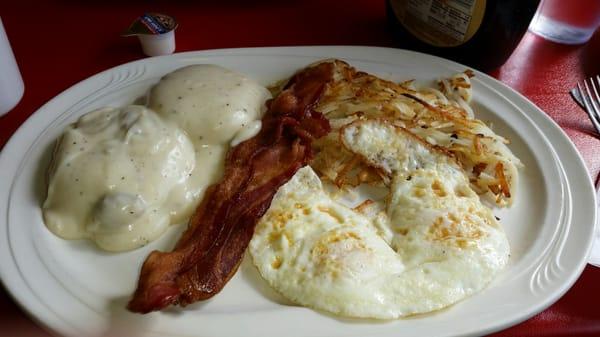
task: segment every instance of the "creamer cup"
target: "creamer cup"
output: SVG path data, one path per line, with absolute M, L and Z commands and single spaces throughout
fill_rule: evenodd
M 137 36 L 141 44 L 143 53 L 149 56 L 169 55 L 175 51 L 175 30 L 177 26 L 175 19 L 167 15 L 158 13 L 145 13 L 134 21 L 130 26 L 123 34 L 123 36 Z

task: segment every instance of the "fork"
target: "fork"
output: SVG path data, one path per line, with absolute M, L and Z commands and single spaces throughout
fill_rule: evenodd
M 600 76 L 596 75 L 594 81 L 594 77 L 590 77 L 589 79 L 583 81 L 583 85 L 579 82 L 576 88 L 573 88 L 570 93 L 575 101 L 585 110 L 588 115 L 598 134 L 600 134 L 600 97 L 599 93 L 600 89 Z M 595 183 L 598 195 L 600 199 L 600 175 L 598 175 Z
M 600 77 L 595 75 L 595 82 L 593 77 L 583 81 L 583 85 L 580 83 L 577 84 L 577 88 L 573 88 L 570 93 L 577 102 L 581 105 L 583 105 L 598 134 L 600 134 L 600 97 L 599 93 L 600 85 Z M 588 262 L 597 267 L 600 267 L 600 246 L 600 228 L 596 228 L 594 247 L 588 260 Z M 598 176 L 596 180 L 596 193 L 598 198 L 600 198 L 600 176 Z M 596 221 L 600 226 L 600 219 Z M 600 204 L 596 206 L 600 208 Z
M 599 93 L 600 89 L 600 76 L 597 75 L 583 81 L 583 86 L 581 82 L 577 84 L 577 88 L 573 88 L 570 93 L 577 102 L 584 107 L 598 134 L 600 134 L 600 97 Z

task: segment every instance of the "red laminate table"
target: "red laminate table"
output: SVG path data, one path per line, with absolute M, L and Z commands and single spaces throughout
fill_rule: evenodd
M 384 0 L 308 1 L 242 0 L 154 1 L 73 0 L 45 1 L 0 1 L 0 13 L 25 81 L 25 94 L 18 106 L 0 119 L 0 147 L 4 145 L 19 126 L 41 105 L 70 86 L 100 71 L 130 61 L 143 58 L 136 40 L 119 37 L 119 33 L 137 16 L 146 11 L 157 11 L 175 16 L 180 24 L 177 34 L 177 51 L 184 51 L 236 47 L 300 45 L 356 45 L 397 46 L 385 26 Z M 528 32 L 507 63 L 490 74 L 525 95 L 556 121 L 573 141 L 585 159 L 590 174 L 595 180 L 600 170 L 600 139 L 586 115 L 568 96 L 568 89 L 587 76 L 600 73 L 600 31 L 587 45 L 568 46 L 551 43 Z M 588 266 L 574 286 L 557 302 L 543 312 L 516 326 L 501 332 L 496 336 L 600 336 L 600 269 Z M 4 289 L 0 287 L 0 336 L 49 336 L 15 304 Z

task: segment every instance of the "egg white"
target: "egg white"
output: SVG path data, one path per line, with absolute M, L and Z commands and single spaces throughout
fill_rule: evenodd
M 302 169 L 278 191 L 268 211 L 258 224 L 249 247 L 254 263 L 265 280 L 287 298 L 302 305 L 344 316 L 388 319 L 442 309 L 484 288 L 508 262 L 509 246 L 505 235 L 489 209 L 482 205 L 477 195 L 471 189 L 466 176 L 452 158 L 424 143 L 407 131 L 390 125 L 383 121 L 370 120 L 354 123 L 342 129 L 341 138 L 345 148 L 363 157 L 372 165 L 380 168 L 390 176 L 389 191 L 383 216 L 368 217 L 333 200 L 324 189 L 317 175 L 308 166 Z M 386 227 L 385 233 L 391 233 L 391 238 L 380 236 L 382 225 Z

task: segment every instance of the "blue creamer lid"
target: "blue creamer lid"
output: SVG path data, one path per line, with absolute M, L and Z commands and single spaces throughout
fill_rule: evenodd
M 173 17 L 159 13 L 145 13 L 137 18 L 122 34 L 122 36 L 145 35 L 158 35 L 167 33 L 175 29 L 178 25 L 176 21 Z

